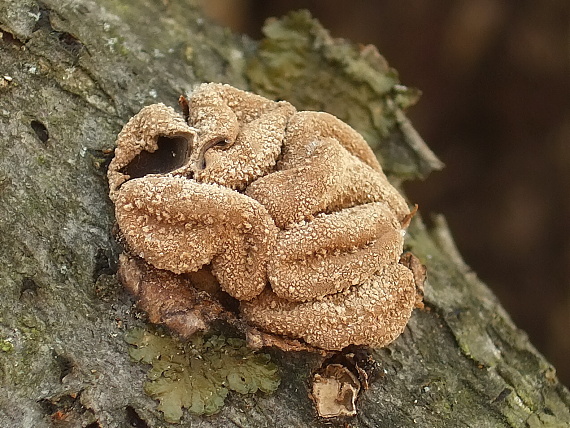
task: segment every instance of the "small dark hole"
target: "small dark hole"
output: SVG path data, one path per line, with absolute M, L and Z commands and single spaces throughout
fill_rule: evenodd
M 98 421 L 94 421 L 96 422 L 93 422 L 86 426 L 85 428 L 101 428 L 101 426 Z
M 58 406 L 47 399 L 42 399 L 38 401 L 38 402 L 44 413 L 49 415 L 54 413 L 58 410 Z
M 116 264 L 112 262 L 108 255 L 106 250 L 102 248 L 99 248 L 96 254 L 95 259 L 95 263 L 93 271 L 93 280 L 97 280 L 101 275 L 105 274 L 110 275 L 115 273 L 117 269 Z
M 73 370 L 74 366 L 74 364 L 72 360 L 68 357 L 64 355 L 60 355 L 54 352 L 54 357 L 59 367 L 60 371 L 59 379 L 62 380 Z
M 24 44 L 17 39 L 13 34 L 5 31 L 0 30 L 0 40 L 8 44 L 12 44 L 17 46 L 20 47 L 24 45 Z
M 189 155 L 188 151 L 189 147 L 188 140 L 184 137 L 165 137 L 163 136 L 158 138 L 158 149 L 154 152 L 143 151 L 138 155 L 125 167 L 120 171 L 132 178 L 142 177 L 149 174 L 166 173 L 174 170 L 184 165 Z
M 25 294 L 36 294 L 39 287 L 33 279 L 28 277 L 26 277 L 22 280 L 22 284 L 20 294 L 22 296 Z
M 147 423 L 140 417 L 136 411 L 132 406 L 128 405 L 127 407 L 126 405 L 126 419 L 128 424 L 133 427 L 138 428 L 147 428 L 149 427 Z
M 42 143 L 46 143 L 47 142 L 49 138 L 49 134 L 47 129 L 44 124 L 39 121 L 35 120 L 32 120 L 30 124 L 35 133 Z
M 76 37 L 71 34 L 66 32 L 61 32 L 63 33 L 59 33 L 58 38 L 66 50 L 67 50 L 74 55 L 78 55 L 84 46 Z

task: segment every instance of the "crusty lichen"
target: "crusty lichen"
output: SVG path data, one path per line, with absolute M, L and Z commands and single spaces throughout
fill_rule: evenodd
M 177 423 L 183 415 L 183 408 L 196 415 L 210 415 L 216 413 L 223 407 L 225 398 L 231 390 L 245 395 L 258 392 L 271 393 L 276 390 L 280 382 L 277 367 L 270 360 L 269 355 L 252 351 L 246 345 L 244 340 L 219 336 L 208 337 L 198 334 L 194 335 L 189 341 L 183 342 L 168 336 L 136 328 L 127 333 L 126 341 L 133 346 L 128 350 L 132 359 L 153 365 L 147 374 L 148 380 L 145 385 L 146 393 L 160 402 L 158 408 L 164 415 L 166 422 Z
M 410 124 L 402 111 L 418 100 L 420 92 L 416 89 L 404 86 L 399 81 L 397 73 L 379 53 L 374 45 L 357 45 L 346 40 L 333 38 L 325 28 L 305 10 L 291 12 L 280 19 L 268 19 L 263 29 L 265 36 L 254 56 L 248 61 L 247 76 L 254 91 L 270 98 L 286 99 L 299 109 L 308 110 L 326 110 L 346 122 L 362 134 L 375 151 L 381 155 L 383 168 L 390 173 L 395 173 L 401 177 L 425 177 L 430 171 L 440 169 L 443 165 L 430 150 Z
M 11 340 L 9 339 L 0 339 L 0 351 L 5 352 L 11 352 L 14 348 L 14 346 Z

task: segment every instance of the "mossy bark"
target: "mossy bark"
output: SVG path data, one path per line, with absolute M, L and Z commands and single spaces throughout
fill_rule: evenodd
M 360 51 L 347 43 L 335 41 L 306 14 L 297 14 L 267 26 L 266 39 L 260 45 L 207 22 L 196 8 L 181 0 L 157 1 L 81 0 L 71 1 L 0 0 L 0 285 L 2 296 L 0 307 L 0 426 L 44 427 L 53 426 L 165 426 L 153 402 L 144 392 L 145 368 L 129 359 L 124 337 L 126 328 L 144 325 L 133 310 L 132 301 L 113 277 L 118 252 L 111 235 L 114 220 L 105 180 L 105 165 L 120 127 L 144 105 L 160 101 L 172 105 L 197 82 L 219 81 L 291 101 L 301 108 L 320 108 L 336 114 L 356 127 L 380 153 L 383 163 L 395 179 L 422 176 L 441 165 L 415 132 L 401 111 L 415 99 L 415 93 L 399 85 L 396 74 L 371 47 Z M 272 352 L 282 371 L 282 385 L 273 396 L 230 395 L 227 406 L 214 417 L 185 416 L 181 424 L 194 427 L 339 426 L 369 427 L 448 426 L 494 427 L 570 426 L 570 394 L 557 380 L 553 369 L 513 324 L 490 291 L 460 259 L 442 217 L 429 229 L 417 217 L 410 227 L 407 245 L 428 267 L 425 310 L 416 310 L 403 335 L 389 347 L 372 352 L 383 372 L 360 397 L 358 417 L 341 421 L 319 421 L 308 397 L 309 377 L 319 360 L 315 355 Z

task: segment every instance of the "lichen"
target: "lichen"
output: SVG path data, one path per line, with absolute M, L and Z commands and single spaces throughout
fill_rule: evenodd
M 374 45 L 359 46 L 348 41 L 331 37 L 327 30 L 305 10 L 292 12 L 280 19 L 268 20 L 263 29 L 265 36 L 255 54 L 248 61 L 247 75 L 252 89 L 259 94 L 275 99 L 286 99 L 300 110 L 325 110 L 340 118 L 359 132 L 382 158 L 382 166 L 386 172 L 407 178 L 424 177 L 433 169 L 441 169 L 442 165 L 428 148 L 401 112 L 418 101 L 420 91 L 400 84 L 397 73 L 378 52 Z
M 148 380 L 145 384 L 145 392 L 160 403 L 157 409 L 163 412 L 166 422 L 177 423 L 183 415 L 183 408 L 196 415 L 211 415 L 216 413 L 223 407 L 225 399 L 230 391 L 246 394 L 258 392 L 271 393 L 276 390 L 280 382 L 277 366 L 271 362 L 269 355 L 252 351 L 246 345 L 244 340 L 236 338 L 227 338 L 221 335 L 208 336 L 197 334 L 184 343 L 170 336 L 136 328 L 129 331 L 125 339 L 132 346 L 129 350 L 129 354 L 133 360 L 153 365 L 147 374 Z
M 14 348 L 14 346 L 12 342 L 8 339 L 0 339 L 0 351 L 5 352 L 7 353 L 12 351 Z

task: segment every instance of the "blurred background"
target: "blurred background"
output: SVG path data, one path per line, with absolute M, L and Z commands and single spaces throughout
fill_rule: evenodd
M 562 382 L 570 387 L 570 0 L 365 0 L 350 2 L 342 0 L 315 1 L 277 0 L 203 0 L 202 5 L 207 15 L 219 23 L 257 39 L 262 39 L 261 28 L 266 18 L 302 8 L 308 9 L 336 37 L 346 38 L 358 43 L 376 45 L 380 52 L 399 73 L 403 84 L 421 89 L 423 93 L 419 103 L 407 112 L 413 123 L 431 148 L 447 166 L 443 171 L 432 174 L 426 181 L 407 183 L 406 190 L 411 201 L 418 203 L 423 216 L 428 220 L 431 213 L 444 213 L 463 257 L 483 281 L 493 289 L 518 326 L 528 333 L 532 342 L 554 365 Z

